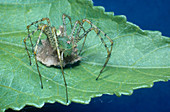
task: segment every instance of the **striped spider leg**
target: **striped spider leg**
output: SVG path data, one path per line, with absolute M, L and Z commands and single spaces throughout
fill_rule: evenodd
M 32 51 L 34 51 L 33 48 L 33 44 L 31 38 L 31 37 L 36 31 L 41 30 L 37 28 L 36 30 L 32 31 L 32 33 L 30 33 L 29 28 L 33 25 L 46 20 L 49 26 L 51 26 L 51 24 L 49 20 L 49 18 L 43 18 L 39 20 L 34 22 L 27 26 L 28 34 L 28 35 L 24 40 L 25 47 L 27 51 L 28 57 L 29 55 L 30 64 L 31 66 L 31 58 L 27 48 L 26 43 L 27 38 L 29 38 L 31 43 L 32 49 Z
M 98 79 L 106 66 L 110 58 L 112 50 L 113 44 L 113 43 L 112 39 L 108 36 L 107 35 L 106 33 L 105 33 L 96 26 L 89 20 L 87 19 L 83 19 L 82 22 L 83 25 L 85 21 L 86 22 L 92 26 L 85 32 L 81 35 L 79 37 L 79 33 L 75 39 L 76 43 L 78 43 L 83 37 L 84 39 L 84 41 L 79 53 L 81 53 L 82 50 L 85 43 L 86 38 L 89 32 L 92 32 L 90 31 L 94 30 L 96 34 L 97 34 L 101 41 L 104 45 L 107 51 L 107 58 L 101 70 L 100 71 L 99 75 L 97 76 L 96 80 L 98 80 Z M 105 42 L 104 43 L 104 39 L 100 36 L 100 32 L 101 33 L 110 41 L 111 45 L 110 51 L 109 49 Z
M 47 37 L 48 41 L 49 40 L 51 47 L 53 47 L 54 50 L 56 50 L 59 62 L 60 62 L 60 65 L 64 81 L 66 90 L 66 102 L 68 102 L 68 98 L 67 85 L 64 74 L 63 67 L 63 59 L 64 51 L 61 51 L 60 48 L 59 44 L 58 37 L 65 35 L 67 36 L 66 32 L 65 17 L 68 17 L 70 21 L 71 24 L 71 18 L 68 16 L 64 14 L 63 14 L 62 18 L 63 18 L 64 31 L 65 32 L 61 33 L 63 31 L 60 31 L 59 35 L 56 34 L 56 30 L 54 26 L 53 28 L 50 23 L 49 18 L 42 18 L 41 20 L 37 21 L 34 22 L 27 26 L 28 31 L 28 35 L 24 40 L 25 47 L 27 51 L 28 57 L 29 55 L 30 64 L 31 66 L 31 58 L 26 45 L 26 41 L 29 37 L 30 39 L 30 41 L 33 49 L 33 45 L 32 42 L 31 37 L 36 31 L 40 30 L 40 33 L 37 41 L 36 44 L 35 48 L 33 50 L 36 64 L 40 79 L 41 83 L 41 88 L 43 88 L 43 86 L 41 74 L 39 70 L 39 67 L 37 61 L 37 56 L 36 58 L 37 52 L 37 48 L 40 41 L 40 39 L 43 32 Z M 30 26 L 35 25 L 33 24 L 37 24 L 38 25 L 36 30 L 31 33 L 29 33 L 29 30 Z M 46 24 L 40 23 L 39 25 L 38 23 L 44 21 L 45 21 L 46 19 L 48 24 Z
M 47 21 L 50 26 L 50 22 L 48 18 L 42 18 L 41 20 L 37 21 L 34 22 L 27 26 L 28 34 L 28 36 L 24 38 L 24 42 L 27 53 L 29 57 L 30 64 L 31 66 L 31 57 L 28 51 L 27 44 L 26 46 L 26 41 L 29 37 L 30 39 L 31 44 L 32 48 L 33 53 L 34 51 L 34 55 L 36 63 L 36 64 L 40 79 L 41 84 L 41 88 L 43 88 L 42 77 L 40 73 L 39 68 L 37 61 L 36 54 L 37 48 L 37 44 L 38 44 L 42 34 L 42 32 L 46 26 L 45 25 L 41 28 L 38 27 L 36 30 L 32 31 L 32 33 L 29 32 L 29 30 L 30 26 L 31 26 L 40 22 L 43 21 L 47 20 Z M 38 30 L 42 30 L 41 31 L 39 35 L 39 39 L 38 37 L 37 43 L 35 49 L 33 49 L 33 44 L 31 38 L 31 37 L 34 33 L 38 31 Z
M 78 19 L 75 23 L 70 36 L 69 38 L 72 40 L 72 44 L 76 43 L 78 42 L 75 42 L 75 40 L 78 36 L 82 28 L 84 33 L 86 32 L 84 28 L 82 23 L 81 23 Z M 77 30 L 75 38 L 76 37 L 75 39 L 74 37 L 73 37 L 75 33 L 75 31 L 77 27 L 78 24 L 79 26 Z M 80 53 L 82 49 L 79 51 L 79 55 Z M 84 47 L 84 42 L 83 45 Z M 84 40 L 85 42 L 85 39 Z M 76 45 L 77 44 L 75 44 L 75 45 Z

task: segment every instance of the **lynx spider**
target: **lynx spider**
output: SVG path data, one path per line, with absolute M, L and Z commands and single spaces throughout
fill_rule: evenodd
M 81 48 L 79 52 L 80 55 L 86 40 L 87 34 L 93 30 L 94 30 L 97 35 L 100 39 L 101 41 L 104 45 L 107 51 L 107 58 L 96 80 L 99 78 L 103 70 L 107 64 L 110 58 L 113 45 L 113 42 L 111 38 L 106 35 L 106 33 L 105 33 L 96 26 L 89 20 L 88 19 L 84 19 L 81 21 L 79 21 L 79 20 L 75 22 L 74 27 L 72 25 L 71 17 L 65 14 L 62 15 L 63 27 L 63 32 L 62 34 L 60 30 L 56 30 L 56 28 L 52 26 L 51 25 L 49 18 L 43 18 L 39 20 L 34 22 L 27 26 L 28 34 L 28 35 L 24 40 L 25 47 L 29 58 L 30 64 L 31 66 L 31 57 L 28 51 L 27 44 L 26 46 L 26 41 L 29 37 L 34 55 L 38 73 L 40 78 L 41 84 L 41 88 L 43 88 L 42 78 L 40 73 L 36 55 L 37 55 L 37 49 L 42 33 L 44 33 L 47 37 L 51 46 L 54 50 L 56 50 L 59 62 L 60 62 L 61 71 L 63 76 L 64 84 L 65 82 L 66 96 L 66 102 L 68 102 L 68 98 L 67 85 L 64 74 L 63 67 L 64 51 L 69 49 L 62 50 L 60 49 L 59 40 L 57 39 L 61 38 L 65 38 L 68 37 L 67 40 L 68 40 L 66 44 L 70 45 L 71 47 L 71 49 L 75 56 L 79 55 L 74 51 L 77 46 L 77 44 L 83 37 L 84 39 L 84 40 Z M 38 39 L 34 48 L 33 49 L 33 44 L 31 38 L 32 34 L 33 36 L 36 31 L 40 31 L 40 33 Z M 66 17 L 68 18 L 71 25 L 71 31 L 72 29 L 70 36 L 67 35 L 66 22 Z M 111 47 L 109 51 L 109 49 L 104 41 L 104 40 L 100 35 L 101 32 L 110 42 L 111 43 Z M 87 22 L 91 26 L 86 32 L 83 26 L 84 22 Z M 31 26 L 37 24 L 37 29 L 31 32 L 29 31 Z M 75 37 L 73 36 L 78 25 L 79 25 L 77 32 Z M 46 21 L 47 21 L 47 24 L 43 24 L 39 22 Z M 80 32 L 83 28 L 84 33 L 80 35 Z M 72 54 L 67 54 L 70 55 Z

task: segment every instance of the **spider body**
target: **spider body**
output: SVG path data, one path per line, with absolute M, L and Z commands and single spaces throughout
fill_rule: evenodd
M 37 29 L 39 30 L 43 29 L 44 26 L 44 29 L 42 33 L 44 33 L 46 35 L 51 47 L 54 49 L 52 50 L 57 50 L 57 43 L 61 54 L 63 54 L 63 56 L 64 58 L 70 56 L 74 53 L 76 57 L 77 53 L 76 51 L 78 50 L 75 51 L 75 47 L 76 49 L 77 45 L 76 43 L 72 44 L 70 42 L 72 41 L 68 38 L 70 37 L 67 35 L 64 36 L 63 26 L 59 26 L 61 27 L 57 30 L 56 31 L 55 27 L 52 27 L 48 25 L 41 23 L 37 25 Z M 57 35 L 54 35 L 55 34 Z
M 43 33 L 47 36 L 47 39 L 45 40 L 41 40 L 42 45 L 39 45 L 37 49 L 38 53 L 37 54 L 37 60 L 44 64 L 44 65 L 49 66 L 59 66 L 60 68 L 60 62 L 58 57 L 56 43 L 55 44 L 54 34 L 53 36 L 50 32 L 49 26 L 46 30 L 45 28 Z M 62 66 L 64 67 L 69 64 L 73 64 L 81 59 L 81 58 L 77 53 L 77 45 L 76 43 L 72 44 L 70 42 L 72 41 L 69 38 L 69 36 L 63 36 L 63 26 L 59 26 L 61 27 L 57 30 L 56 31 L 57 42 L 60 53 L 61 54 L 62 54 L 61 58 L 63 58 L 63 61 Z
M 26 41 L 29 37 L 31 43 L 34 54 L 36 64 L 40 79 L 41 83 L 41 88 L 43 88 L 43 85 L 41 76 L 38 65 L 37 60 L 48 66 L 54 65 L 55 66 L 60 66 L 64 81 L 66 90 L 66 102 L 68 102 L 68 98 L 67 85 L 66 80 L 64 74 L 63 67 L 68 64 L 72 64 L 80 60 L 81 58 L 78 54 L 81 54 L 81 52 L 85 43 L 86 39 L 87 36 L 89 32 L 94 31 L 100 39 L 101 41 L 104 45 L 107 51 L 107 58 L 97 78 L 95 79 L 97 80 L 106 66 L 110 58 L 113 45 L 113 41 L 101 30 L 96 26 L 89 20 L 88 19 L 84 19 L 80 22 L 79 20 L 75 22 L 74 27 L 72 26 L 71 17 L 65 14 L 63 14 L 62 18 L 63 22 L 63 26 L 61 26 L 56 31 L 56 27 L 51 26 L 49 18 L 43 18 L 40 20 L 34 22 L 27 26 L 28 32 L 28 36 L 24 39 L 25 47 L 27 51 L 28 57 L 29 55 L 30 64 L 31 66 L 31 58 L 27 48 Z M 33 48 L 31 37 L 36 31 L 40 31 L 39 36 L 37 40 L 36 46 Z M 67 35 L 67 31 L 65 19 L 68 18 L 71 25 L 71 34 Z M 109 51 L 109 49 L 104 41 L 104 40 L 100 35 L 101 32 L 110 42 L 111 47 Z M 84 39 L 84 40 L 81 48 L 78 53 L 77 44 L 83 37 Z M 46 40 L 42 40 L 40 41 L 44 44 L 41 46 L 39 46 L 40 39 L 43 33 L 44 34 L 45 34 L 47 38 Z M 33 31 L 32 32 L 32 33 L 29 32 L 29 28 L 36 23 L 37 25 L 37 29 Z M 92 26 L 86 30 L 83 26 L 84 22 L 86 22 Z M 48 24 L 40 23 L 43 21 L 47 21 Z M 81 30 L 85 31 L 84 32 L 84 33 L 80 35 Z

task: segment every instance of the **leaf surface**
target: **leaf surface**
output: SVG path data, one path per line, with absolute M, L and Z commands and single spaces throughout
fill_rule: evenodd
M 138 26 L 126 21 L 126 16 L 114 16 L 112 12 L 104 12 L 104 7 L 94 7 L 91 0 L 39 0 L 35 1 L 27 0 L 23 0 L 19 2 L 14 0 L 12 1 L 0 1 L 0 67 L 1 65 L 0 74 L 0 110 L 3 111 L 9 108 L 16 110 L 20 110 L 26 105 L 31 105 L 37 107 L 42 107 L 46 102 L 53 103 L 57 101 L 63 104 L 66 104 L 65 88 L 63 78 L 60 69 L 55 67 L 47 67 L 39 62 L 40 71 L 43 79 L 44 89 L 41 89 L 39 76 L 36 67 L 33 54 L 32 57 L 33 66 L 29 66 L 29 61 L 23 41 L 27 34 L 26 26 L 31 23 L 44 17 L 49 17 L 53 26 L 57 28 L 62 24 L 62 14 L 64 13 L 71 16 L 73 23 L 77 20 L 81 20 L 85 18 L 90 20 L 110 37 L 114 42 L 112 54 L 107 66 L 98 81 L 95 80 L 99 73 L 106 59 L 107 51 L 95 32 L 90 32 L 87 38 L 82 54 L 83 58 L 81 62 L 73 66 L 68 67 L 64 69 L 66 79 L 68 86 L 69 103 L 74 102 L 88 104 L 93 97 L 101 96 L 103 94 L 115 94 L 118 96 L 123 95 L 131 95 L 134 89 L 152 87 L 154 82 L 163 81 L 168 81 L 170 78 L 170 39 L 161 35 L 161 33 L 157 31 L 151 31 L 141 30 Z M 101 35 L 107 44 L 109 47 L 109 41 L 102 35 Z M 31 46 L 27 40 L 29 50 L 31 53 Z M 33 39 L 34 45 L 37 39 L 36 35 Z M 82 42 L 80 42 L 78 47 L 81 47 Z

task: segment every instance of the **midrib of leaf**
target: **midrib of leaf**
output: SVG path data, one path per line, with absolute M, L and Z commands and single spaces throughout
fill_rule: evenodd
M 170 66 L 166 66 L 160 67 L 162 66 L 158 67 L 157 66 L 153 67 L 149 67 L 151 66 L 145 67 L 139 66 L 141 67 L 135 66 L 131 66 L 119 65 L 115 65 L 107 64 L 108 67 L 114 67 L 112 68 L 116 67 L 119 68 L 123 68 L 132 69 L 130 68 L 139 69 L 157 69 L 166 68 L 170 68 Z M 86 63 L 87 64 L 94 65 L 103 66 L 103 64 L 101 63 L 92 62 L 88 61 L 83 61 L 80 63 Z

